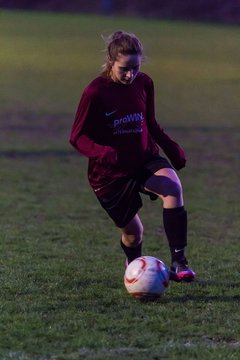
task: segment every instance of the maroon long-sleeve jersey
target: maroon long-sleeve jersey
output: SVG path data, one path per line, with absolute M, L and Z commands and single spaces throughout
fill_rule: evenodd
M 153 155 L 159 152 L 159 146 L 161 147 L 172 163 L 175 168 L 179 169 L 185 165 L 185 158 L 183 150 L 164 132 L 155 119 L 154 100 L 154 87 L 153 82 L 150 77 L 140 71 L 133 82 L 129 85 L 118 83 L 102 76 L 98 77 L 90 83 L 83 93 L 77 111 L 71 133 L 70 142 L 78 151 L 89 158 L 88 177 L 90 183 L 94 190 L 107 186 L 108 183 L 122 176 L 133 176 L 141 167 L 145 163 L 151 159 Z

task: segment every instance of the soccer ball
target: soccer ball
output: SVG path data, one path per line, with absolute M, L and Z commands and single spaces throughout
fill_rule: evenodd
M 158 298 L 164 293 L 168 286 L 169 280 L 169 273 L 167 268 L 165 264 L 160 260 L 154 257 L 150 256 L 143 256 L 138 258 L 137 258 L 128 265 L 125 271 L 124 280 L 124 284 L 129 294 L 135 297 L 140 298 Z

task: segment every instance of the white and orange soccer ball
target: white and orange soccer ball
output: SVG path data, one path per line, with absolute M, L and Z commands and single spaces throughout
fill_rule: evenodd
M 140 298 L 158 298 L 164 293 L 168 286 L 169 280 L 169 272 L 166 266 L 162 261 L 157 258 L 150 256 L 144 256 L 137 258 L 128 265 L 125 271 L 124 280 L 124 284 L 129 294 L 135 297 Z

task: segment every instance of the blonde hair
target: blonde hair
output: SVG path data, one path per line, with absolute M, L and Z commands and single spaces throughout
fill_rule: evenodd
M 121 31 L 116 31 L 105 39 L 106 47 L 106 61 L 102 68 L 102 76 L 110 77 L 111 68 L 113 63 L 117 60 L 119 54 L 126 55 L 138 55 L 143 56 L 143 46 L 138 38 L 134 34 Z

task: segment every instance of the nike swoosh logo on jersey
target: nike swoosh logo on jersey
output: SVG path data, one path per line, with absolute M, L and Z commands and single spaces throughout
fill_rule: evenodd
M 114 114 L 114 112 L 115 114 L 117 110 L 115 110 L 111 112 L 107 112 L 106 111 L 105 116 L 110 116 Z

